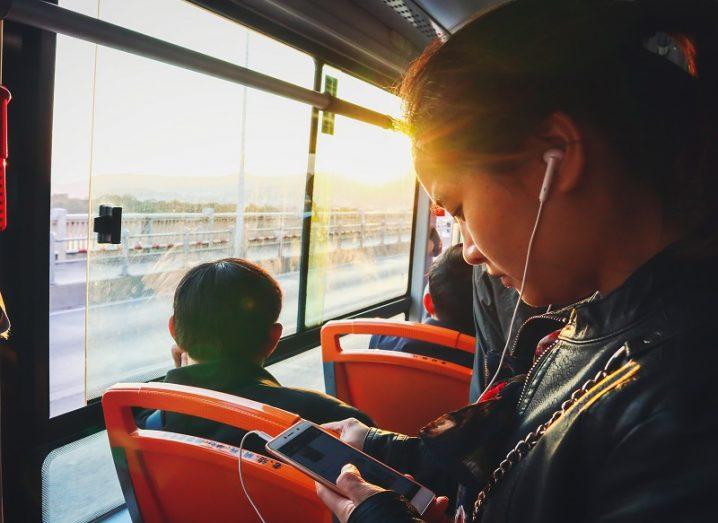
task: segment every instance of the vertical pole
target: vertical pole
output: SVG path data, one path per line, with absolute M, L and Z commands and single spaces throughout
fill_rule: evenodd
M 122 256 L 121 275 L 125 276 L 129 275 L 129 252 L 130 248 L 129 241 L 129 229 L 123 229 L 122 234 Z
M 242 86 L 242 102 L 241 125 L 239 175 L 238 181 L 237 198 L 235 236 L 235 256 L 241 258 L 246 257 L 246 249 L 247 245 L 245 233 L 245 218 L 244 216 L 246 204 L 246 174 L 245 170 L 246 166 L 245 160 L 246 156 L 246 124 L 247 102 L 248 90 L 246 86 Z M 248 67 L 249 57 L 249 30 L 245 29 L 245 46 L 244 67 Z
M 305 197 L 302 218 L 301 248 L 299 266 L 299 278 L 297 320 L 297 333 L 305 330 L 309 260 L 309 253 L 314 190 L 314 182 L 319 120 L 319 110 L 313 107 L 311 113 L 310 134 L 308 156 L 308 163 L 305 187 Z M 318 92 L 321 90 L 323 63 L 315 58 L 315 72 L 313 89 Z
M 412 247 L 412 253 L 409 284 L 409 290 L 411 301 L 407 319 L 413 321 L 421 321 L 423 310 L 422 300 L 426 284 L 427 252 L 427 244 L 430 228 L 430 201 L 427 194 L 417 183 L 415 190 L 415 208 Z
M 381 230 L 380 237 L 380 242 L 382 246 L 385 245 L 386 235 L 386 226 L 387 228 L 386 214 L 382 214 L 380 229 Z
M 189 230 L 186 226 L 183 231 L 183 237 L 182 235 L 183 241 L 183 265 L 182 263 L 183 268 L 188 268 L 189 248 Z
M 54 231 L 50 231 L 49 240 L 49 284 L 54 286 L 55 282 L 55 270 L 56 266 L 55 255 L 55 238 L 56 236 Z
M 340 214 L 336 223 L 335 236 L 338 238 L 337 243 L 337 250 L 342 250 L 342 242 L 344 229 L 343 225 L 345 216 Z
M 208 243 L 208 247 L 211 248 L 212 246 L 215 216 L 215 208 L 207 207 L 202 209 L 202 213 L 206 219 L 206 229 L 207 233 L 204 238 Z
M 279 221 L 278 236 L 278 253 L 280 272 L 281 273 L 285 272 L 285 267 L 283 250 L 284 244 L 284 213 L 280 212 L 278 216 Z
M 364 239 L 366 222 L 365 221 L 365 212 L 362 208 L 362 210 L 360 210 L 360 221 L 359 244 L 361 250 L 362 248 L 363 251 L 364 245 Z
M 52 208 L 51 214 L 54 221 L 56 221 L 55 229 L 56 237 L 58 240 L 59 245 L 58 260 L 66 260 L 66 249 L 67 245 L 66 241 L 67 235 L 67 210 L 63 208 Z

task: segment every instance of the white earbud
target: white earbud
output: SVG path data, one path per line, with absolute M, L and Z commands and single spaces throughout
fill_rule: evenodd
M 546 172 L 543 181 L 539 196 L 539 201 L 544 202 L 547 200 L 552 182 L 554 176 L 558 170 L 558 166 L 565 155 L 560 149 L 550 149 L 544 153 L 543 158 L 547 165 Z
M 493 376 L 483 390 L 477 401 L 479 403 L 486 393 L 494 384 L 503 366 L 504 361 L 508 351 L 519 306 L 523 296 L 534 242 L 541 219 L 544 203 L 547 200 L 553 177 L 557 173 L 559 165 L 564 156 L 563 150 L 555 149 L 550 149 L 545 152 L 543 158 L 547 165 L 546 172 L 543 181 L 539 197 L 539 204 L 537 213 L 532 232 L 528 244 L 521 284 L 518 294 L 518 299 L 514 309 L 504 347 L 501 353 L 499 361 Z

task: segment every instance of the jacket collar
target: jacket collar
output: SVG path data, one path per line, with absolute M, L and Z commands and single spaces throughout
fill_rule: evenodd
M 682 260 L 675 249 L 670 247 L 648 261 L 636 271 L 619 287 L 604 297 L 597 293 L 593 296 L 577 304 L 565 308 L 557 313 L 568 316 L 568 322 L 561 332 L 561 338 L 573 341 L 595 341 L 604 337 L 614 336 L 630 329 L 650 317 L 675 318 L 674 314 L 684 315 L 689 310 L 693 318 L 706 310 L 712 300 L 710 296 L 715 292 L 715 278 L 712 273 L 715 269 L 715 260 L 695 261 Z
M 231 359 L 230 358 L 194 364 L 170 370 L 165 377 L 165 382 L 170 383 L 200 387 L 222 391 L 236 389 L 251 385 L 260 385 L 279 387 L 279 382 L 268 371 L 258 364 L 244 359 Z

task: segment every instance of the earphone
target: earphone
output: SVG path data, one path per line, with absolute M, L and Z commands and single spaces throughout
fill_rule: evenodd
M 523 296 L 532 249 L 542 214 L 544 204 L 548 199 L 554 176 L 558 173 L 558 169 L 564 156 L 563 150 L 555 149 L 550 149 L 544 152 L 543 158 L 546 165 L 546 169 L 539 195 L 539 205 L 535 221 L 528 245 L 521 284 L 517 301 L 512 316 L 505 344 L 497 367 L 493 376 L 480 395 L 476 402 L 478 404 L 489 389 L 493 386 L 502 368 L 508 349 L 510 343 L 514 325 L 519 307 Z
M 549 149 L 544 153 L 543 158 L 547 166 L 539 196 L 539 202 L 545 202 L 548 198 L 551 185 L 560 163 L 563 159 L 564 155 L 563 151 L 556 149 Z

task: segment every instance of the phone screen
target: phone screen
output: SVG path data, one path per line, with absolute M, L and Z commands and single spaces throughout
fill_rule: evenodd
M 364 479 L 368 482 L 399 493 L 411 501 L 419 490 L 421 486 L 386 467 L 370 459 L 350 446 L 314 427 L 309 428 L 276 450 L 322 477 L 330 483 L 335 484 L 343 466 L 350 463 L 357 467 Z

